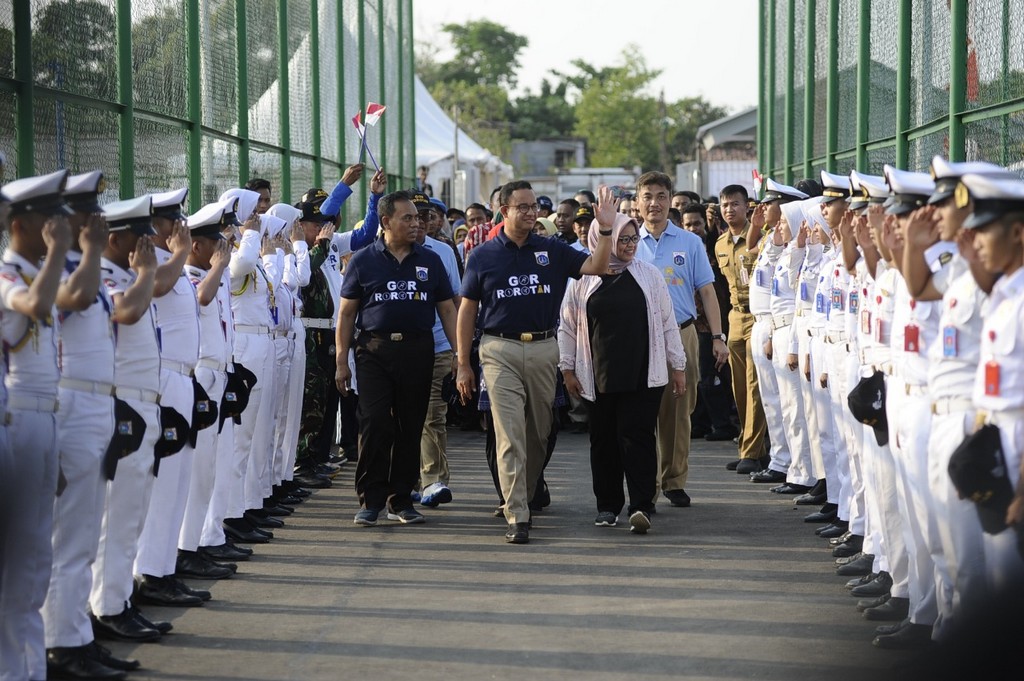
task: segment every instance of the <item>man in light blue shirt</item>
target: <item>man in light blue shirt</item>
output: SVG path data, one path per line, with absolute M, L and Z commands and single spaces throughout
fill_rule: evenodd
M 691 426 L 690 417 L 695 407 L 699 377 L 699 348 L 697 334 L 693 324 L 696 318 L 695 293 L 699 293 L 712 331 L 714 356 L 718 367 L 728 360 L 726 337 L 722 332 L 718 300 L 713 287 L 714 277 L 702 239 L 668 221 L 668 213 L 673 189 L 669 176 L 659 172 L 647 172 L 638 179 L 636 200 L 643 222 L 636 257 L 654 265 L 662 272 L 668 287 L 686 356 L 686 392 L 681 396 L 675 396 L 669 391 L 665 391 L 659 412 L 657 432 L 659 459 L 659 485 L 672 506 L 689 507 L 690 499 L 684 489 L 687 481 Z
M 454 354 L 441 325 L 440 319 L 435 312 L 435 323 L 433 328 L 434 348 L 434 365 L 428 409 L 421 437 L 421 457 L 420 502 L 423 506 L 434 507 L 452 500 L 452 493 L 448 485 L 450 479 L 446 454 L 447 442 L 446 424 L 447 404 L 442 397 L 442 387 L 445 376 L 452 373 Z M 441 259 L 454 291 L 461 290 L 461 280 L 455 252 L 450 245 L 428 236 L 427 232 L 435 232 L 446 218 L 443 212 L 423 192 L 416 192 L 411 196 L 420 216 L 419 244 L 436 253 Z M 456 293 L 454 300 L 457 309 L 461 299 Z

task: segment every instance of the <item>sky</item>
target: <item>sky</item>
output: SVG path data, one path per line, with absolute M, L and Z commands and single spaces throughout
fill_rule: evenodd
M 569 70 L 571 61 L 580 58 L 599 68 L 620 62 L 621 51 L 630 43 L 637 45 L 649 68 L 663 70 L 652 89 L 653 96 L 663 89 L 667 101 L 700 95 L 713 104 L 724 106 L 732 113 L 757 104 L 757 56 L 758 0 L 645 0 L 634 13 L 629 2 L 605 0 L 517 0 L 513 2 L 489 0 L 413 0 L 414 27 L 416 43 L 427 40 L 440 47 L 450 44 L 446 33 L 441 31 L 442 25 L 488 18 L 529 39 L 530 45 L 520 54 L 519 90 L 529 86 L 536 92 L 550 69 Z M 450 48 L 437 53 L 442 62 L 453 55 Z

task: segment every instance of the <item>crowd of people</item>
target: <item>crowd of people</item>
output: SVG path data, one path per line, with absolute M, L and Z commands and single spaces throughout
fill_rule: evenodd
M 337 217 L 365 169 L 355 163 L 331 191 L 312 187 L 294 203 L 272 203 L 272 184 L 258 177 L 189 215 L 184 187 L 102 205 L 103 171 L 54 173 L 11 181 L 0 187 L 0 220 L 9 241 L 0 264 L 0 327 L 5 353 L 0 440 L 0 679 L 122 678 L 140 663 L 116 657 L 95 638 L 153 642 L 173 628 L 142 613 L 143 606 L 200 607 L 212 594 L 183 580 L 228 578 L 315 489 L 329 488 L 343 465 L 354 461 L 358 526 L 424 523 L 421 510 L 454 501 L 447 451 L 447 424 L 482 425 L 506 543 L 529 544 L 533 516 L 552 502 L 543 474 L 563 426 L 589 435 L 597 527 L 615 527 L 624 512 L 631 533 L 647 534 L 662 496 L 672 507 L 689 507 L 688 462 L 693 440 L 735 440 L 738 457 L 726 467 L 816 510 L 805 518 L 828 543 L 864 617 L 881 622 L 874 645 L 903 650 L 941 639 L 965 609 L 1024 574 L 1024 489 L 1019 482 L 1024 428 L 1024 363 L 1019 362 L 1024 284 L 1024 181 L 999 166 L 935 159 L 929 175 L 886 167 L 884 176 L 822 174 L 790 186 L 768 179 L 760 200 L 733 184 L 711 199 L 675 190 L 668 174 L 645 172 L 632 189 L 601 187 L 556 202 L 519 180 L 496 187 L 487 206 L 446 207 L 421 174 L 414 189 L 389 192 L 383 169 L 371 176 L 364 219 L 345 232 Z

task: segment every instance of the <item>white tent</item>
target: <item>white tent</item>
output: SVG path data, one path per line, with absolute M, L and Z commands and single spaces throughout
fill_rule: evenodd
M 452 181 L 455 168 L 455 124 L 429 93 L 421 80 L 417 76 L 415 86 L 416 163 L 429 167 L 428 180 L 435 189 L 435 194 L 440 196 L 442 184 Z M 474 141 L 460 128 L 458 132 L 458 170 L 464 179 L 454 185 L 449 201 L 454 205 L 461 208 L 475 201 L 486 201 L 491 188 L 512 178 L 512 167 Z

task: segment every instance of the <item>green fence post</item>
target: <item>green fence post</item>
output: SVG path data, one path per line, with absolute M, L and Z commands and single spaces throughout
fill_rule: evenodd
M 906 131 L 911 127 L 911 87 L 912 51 L 912 0 L 900 0 L 899 5 L 898 30 L 898 66 L 896 76 L 896 132 L 895 165 L 899 168 L 909 168 L 909 142 Z
M 398 96 L 398 166 L 395 170 L 399 176 L 404 176 L 405 168 L 405 152 L 404 145 L 405 139 L 404 121 L 405 109 L 408 104 L 407 98 L 401 95 L 405 77 L 404 58 L 404 3 L 397 2 L 397 41 L 396 52 L 393 56 L 397 62 L 397 70 L 398 82 L 395 86 Z
M 964 126 L 960 116 L 966 107 L 967 47 L 967 0 L 952 0 L 951 7 L 950 77 L 949 90 L 949 155 L 951 161 L 963 161 L 965 157 L 965 141 Z
M 289 100 L 289 83 L 288 72 L 289 58 L 287 2 L 279 2 L 277 7 L 278 21 L 279 115 L 279 142 L 282 149 L 282 196 L 292 197 L 291 176 L 291 154 Z
M 186 41 L 188 82 L 187 89 L 189 125 L 188 138 L 189 159 L 188 164 L 189 206 L 193 212 L 204 204 L 202 177 L 202 105 L 200 11 L 199 0 L 186 0 Z
M 410 19 L 413 15 L 412 8 L 412 0 L 407 0 L 407 9 L 406 14 L 410 17 L 409 28 L 408 51 L 409 67 L 408 71 L 409 75 L 409 100 L 411 103 L 411 129 L 412 133 L 411 150 L 408 169 L 410 178 L 415 178 L 416 174 L 416 140 L 417 136 L 416 129 L 415 84 L 414 31 L 414 22 Z
M 864 173 L 867 168 L 867 145 L 869 133 L 870 111 L 870 86 L 871 66 L 870 43 L 870 24 L 871 13 L 870 0 L 860 0 L 858 14 L 859 40 L 858 44 L 856 130 L 856 167 Z
M 835 172 L 838 141 L 838 103 L 839 81 L 838 66 L 839 44 L 839 0 L 830 0 L 828 12 L 828 47 L 826 118 L 826 169 L 830 172 Z
M 32 64 L 32 31 L 30 2 L 13 2 L 14 48 L 14 75 L 18 82 L 16 116 L 17 175 L 22 177 L 34 175 L 34 82 Z
M 795 39 L 795 2 L 788 0 L 787 6 L 786 29 L 784 33 L 786 37 L 786 71 L 785 80 L 784 127 L 783 138 L 784 142 L 783 159 L 784 170 L 783 175 L 786 184 L 792 184 L 792 166 L 794 162 L 795 131 L 794 127 L 795 109 Z
M 131 29 L 131 0 L 119 0 L 117 5 L 116 26 L 118 86 L 118 101 L 122 108 L 118 117 L 120 168 L 119 193 L 122 199 L 135 197 L 134 156 L 134 125 L 132 52 Z
M 313 186 L 322 187 L 321 122 L 320 115 L 321 100 L 320 85 L 319 30 L 318 5 L 318 0 L 310 0 L 310 44 L 312 93 L 311 102 L 312 145 L 314 157 L 313 180 Z
M 342 7 L 341 3 L 335 3 L 336 62 L 337 66 L 336 81 L 336 107 L 338 114 L 338 143 L 337 156 L 338 162 L 342 169 L 346 168 L 349 162 L 346 158 L 347 152 L 346 141 L 350 123 L 351 112 L 346 111 L 345 92 L 345 65 L 344 44 L 345 28 Z M 350 223 L 347 219 L 349 208 L 347 203 L 341 207 L 340 218 L 344 224 Z
M 366 105 L 366 92 L 365 17 L 365 6 L 363 0 L 358 0 L 358 36 L 359 58 L 359 104 L 360 110 L 364 109 Z M 366 205 L 367 201 L 367 183 L 365 176 L 360 180 L 360 189 L 361 205 Z
M 804 125 L 804 152 L 803 175 L 810 178 L 813 171 L 812 159 L 814 155 L 815 101 L 816 84 L 815 79 L 816 29 L 816 2 L 806 2 L 806 29 L 805 72 Z
M 1001 100 L 1005 101 L 1010 99 L 1010 33 L 1009 28 L 1011 24 L 1009 0 L 1003 0 L 1002 7 L 1001 21 L 1002 33 L 1001 56 L 1002 65 L 1001 74 Z M 1011 163 L 1010 154 L 1009 115 L 1001 115 L 1000 120 L 1000 158 L 999 163 L 1005 167 Z
M 385 90 L 386 86 L 386 72 L 387 56 L 385 48 L 386 42 L 384 15 L 384 0 L 378 0 L 377 7 L 378 61 L 378 86 L 380 101 L 379 103 L 387 105 L 388 96 Z M 380 148 L 378 153 L 379 157 L 378 163 L 387 170 L 387 144 L 388 118 L 382 118 L 379 123 L 381 127 Z M 397 174 L 398 169 L 391 168 L 391 174 Z
M 769 42 L 769 47 L 766 84 L 770 93 L 767 103 L 766 121 L 767 135 L 767 166 L 763 171 L 766 175 L 775 173 L 775 138 L 779 133 L 775 125 L 775 106 L 778 94 L 775 90 L 776 32 L 775 10 L 777 0 L 767 0 L 768 6 L 768 29 L 765 35 Z
M 236 125 L 237 135 L 241 140 L 238 155 L 238 185 L 243 187 L 250 178 L 250 146 L 248 112 L 249 108 L 248 97 L 248 84 L 247 23 L 246 4 L 245 0 L 235 0 L 236 29 L 235 34 L 236 68 L 236 97 L 237 119 Z
M 758 92 L 759 90 L 757 125 L 757 152 L 759 169 L 764 169 L 766 160 L 765 146 L 767 134 L 764 118 L 765 114 L 768 88 L 765 81 L 765 60 L 764 55 L 766 28 L 764 17 L 767 0 L 759 0 L 758 5 Z

